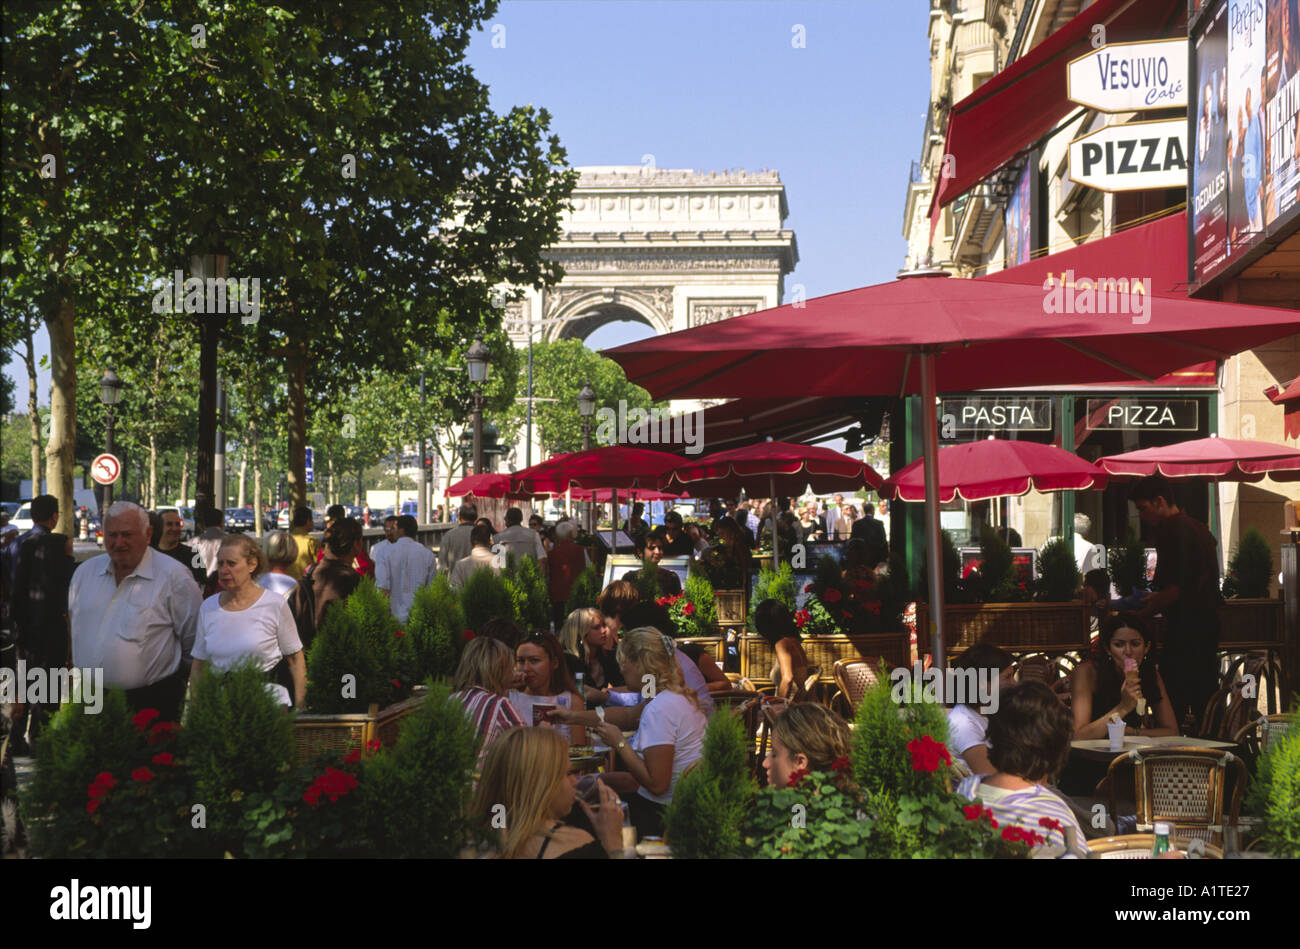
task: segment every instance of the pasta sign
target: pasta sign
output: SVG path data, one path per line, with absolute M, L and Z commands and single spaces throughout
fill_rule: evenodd
M 1168 188 L 1185 188 L 1187 180 L 1186 138 L 1187 122 L 1181 119 L 1108 126 L 1071 142 L 1069 150 L 1070 180 L 1089 187 L 1108 192 Z

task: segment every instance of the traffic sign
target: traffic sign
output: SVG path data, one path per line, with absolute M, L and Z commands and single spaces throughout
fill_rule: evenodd
M 312 484 L 314 480 L 314 449 L 309 446 L 305 448 L 305 483 Z
M 93 480 L 100 485 L 112 485 L 119 479 L 122 466 L 120 461 L 114 454 L 104 453 L 93 459 L 90 470 Z
M 1069 148 L 1069 180 L 1106 192 L 1185 187 L 1187 182 L 1186 142 L 1187 121 L 1179 119 L 1107 126 L 1071 142 Z

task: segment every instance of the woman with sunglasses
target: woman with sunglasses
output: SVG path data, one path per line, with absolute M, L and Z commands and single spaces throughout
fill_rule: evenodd
M 560 641 L 550 632 L 533 632 L 516 647 L 516 674 L 522 685 L 521 691 L 526 696 L 547 697 L 567 696 L 569 709 L 584 708 L 583 698 L 576 693 L 576 686 L 569 672 Z M 573 745 L 586 745 L 585 728 L 580 725 L 568 726 L 556 726 Z

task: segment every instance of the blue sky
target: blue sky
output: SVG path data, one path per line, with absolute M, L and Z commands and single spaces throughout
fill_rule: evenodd
M 490 91 L 497 112 L 524 103 L 546 108 L 572 165 L 637 165 L 650 153 L 659 168 L 778 170 L 785 187 L 790 214 L 784 225 L 794 230 L 801 260 L 785 285 L 802 284 L 809 298 L 891 279 L 903 263 L 907 248 L 900 232 L 909 165 L 919 154 L 929 83 L 926 0 L 529 0 L 506 0 L 470 49 L 469 62 Z M 636 324 L 616 324 L 595 333 L 587 343 L 601 349 L 649 332 Z M 14 359 L 5 370 L 17 380 L 20 403 L 26 390 L 21 362 Z M 40 380 L 42 404 L 48 404 L 48 372 Z M 38 351 L 49 352 L 43 328 Z

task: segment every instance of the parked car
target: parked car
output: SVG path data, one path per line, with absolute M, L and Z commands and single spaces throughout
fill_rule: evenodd
M 292 508 L 282 508 L 276 519 L 276 528 L 282 530 L 289 530 L 291 526 L 292 514 Z M 320 512 L 312 511 L 312 518 L 313 520 L 312 529 L 316 531 L 323 531 L 325 526 L 324 516 Z
M 225 527 L 227 531 L 235 531 L 246 532 L 255 530 L 256 520 L 255 513 L 251 507 L 240 508 L 234 507 L 225 509 Z
M 182 540 L 190 540 L 195 534 L 194 514 L 191 508 L 183 506 L 166 505 L 157 507 L 155 513 L 161 514 L 167 511 L 176 511 L 182 519 Z
M 34 525 L 31 516 L 31 501 L 25 501 L 20 504 L 15 512 L 11 513 L 10 526 L 17 529 L 23 533 L 32 529 Z

